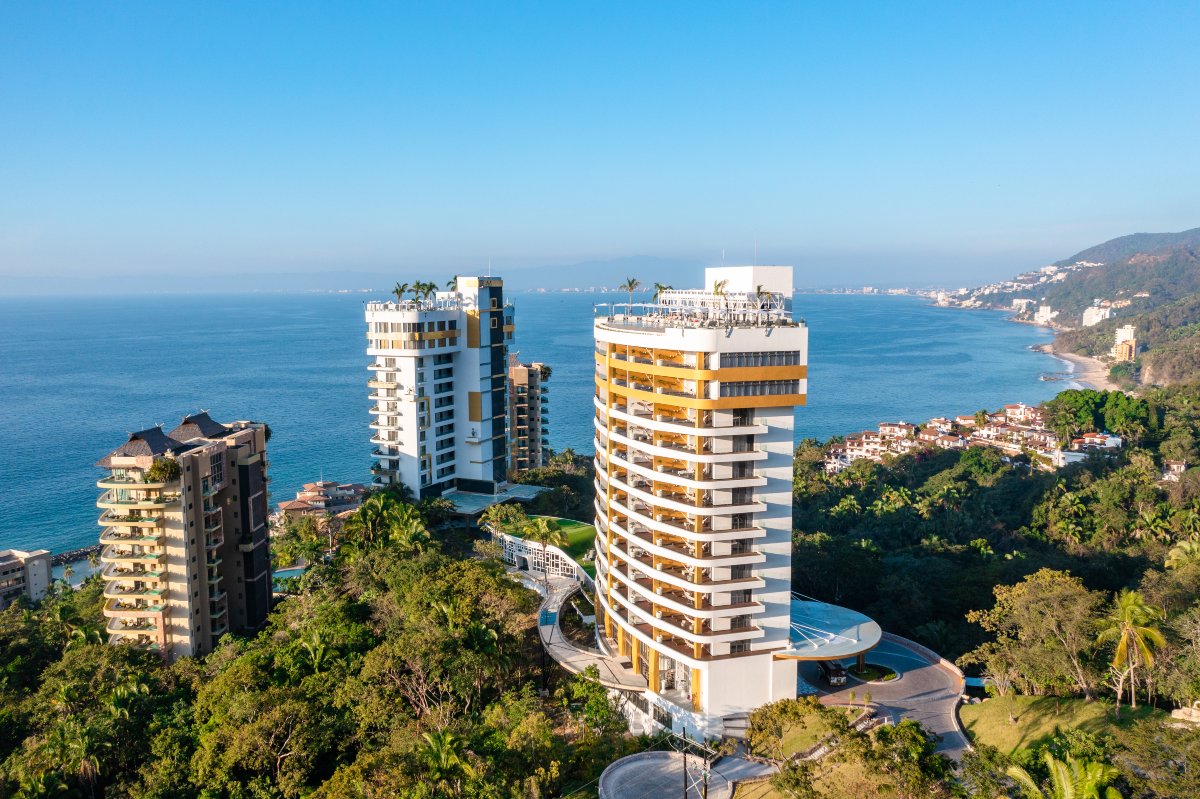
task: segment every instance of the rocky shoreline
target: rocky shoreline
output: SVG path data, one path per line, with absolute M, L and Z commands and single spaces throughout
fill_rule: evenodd
M 98 544 L 85 548 L 52 555 L 50 559 L 51 566 L 55 566 L 84 561 L 93 553 L 99 553 L 102 547 Z
M 1077 368 L 1068 379 L 1075 380 L 1099 391 L 1121 391 L 1120 387 L 1109 381 L 1109 367 L 1097 359 L 1070 353 L 1056 352 L 1053 348 L 1053 344 L 1041 344 L 1031 348 L 1037 351 L 1042 352 L 1058 359 L 1075 364 Z

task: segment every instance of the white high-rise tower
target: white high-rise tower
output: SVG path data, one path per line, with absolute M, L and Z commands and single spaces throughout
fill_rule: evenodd
M 421 497 L 436 496 L 451 488 L 480 493 L 495 493 L 496 484 L 504 482 L 508 465 L 507 408 L 507 344 L 514 336 L 514 307 L 504 301 L 502 279 L 490 277 L 459 277 L 454 291 L 437 292 L 423 298 L 365 304 L 370 372 L 372 429 L 374 488 L 402 481 Z

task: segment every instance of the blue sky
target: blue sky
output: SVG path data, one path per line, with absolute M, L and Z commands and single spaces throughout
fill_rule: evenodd
M 490 255 L 497 271 L 636 256 L 711 261 L 751 261 L 756 230 L 760 262 L 795 263 L 797 284 L 972 282 L 1051 262 L 1119 234 L 1200 227 L 1200 78 L 1194 40 L 1200 4 L 911 4 L 683 3 L 582 4 L 1 3 L 0 8 L 0 275 L 229 274 L 339 270 L 447 274 L 482 269 Z

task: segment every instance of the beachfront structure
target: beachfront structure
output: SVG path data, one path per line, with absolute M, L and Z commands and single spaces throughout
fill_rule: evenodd
M 806 402 L 807 327 L 791 318 L 791 267 L 707 268 L 704 290 L 663 291 L 654 302 L 601 306 L 594 324 L 596 375 L 595 415 L 598 626 L 612 655 L 630 658 L 633 669 L 646 677 L 652 701 L 667 701 L 691 731 L 720 735 L 721 719 L 797 693 L 796 662 L 776 655 L 788 648 L 791 619 L 791 499 L 794 407 Z
M 432 298 L 365 303 L 369 357 L 371 414 L 374 489 L 403 483 L 426 499 L 456 488 L 473 493 L 495 494 L 506 478 L 509 452 L 507 429 L 507 347 L 513 338 L 515 308 L 504 301 L 502 280 L 497 277 L 459 277 L 453 291 L 436 292 Z
M 513 474 L 543 467 L 548 463 L 547 449 L 549 444 L 548 436 L 549 419 L 547 403 L 549 368 L 538 362 L 522 364 L 514 354 L 509 356 L 508 378 L 509 408 L 508 426 L 510 439 L 509 462 Z
M 52 571 L 50 563 L 50 554 L 48 550 L 25 551 L 10 549 L 0 552 L 0 612 L 23 596 L 32 601 L 43 599 L 52 580 Z
M 1136 329 L 1131 324 L 1116 329 L 1114 337 L 1114 345 L 1110 352 L 1111 357 L 1119 361 L 1133 361 L 1136 357 L 1137 352 Z
M 242 420 L 226 426 L 201 413 L 185 417 L 170 433 L 156 427 L 130 434 L 127 441 L 96 464 L 111 473 L 100 481 L 99 516 L 104 605 L 110 642 L 156 651 L 169 659 L 210 653 L 226 632 L 255 631 L 266 623 L 272 594 L 268 537 L 267 425 Z

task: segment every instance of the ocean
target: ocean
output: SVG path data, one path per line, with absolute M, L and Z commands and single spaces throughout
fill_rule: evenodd
M 185 414 L 207 409 L 219 422 L 243 419 L 269 422 L 272 504 L 292 498 L 302 484 L 321 478 L 366 483 L 370 463 L 366 339 L 362 302 L 383 295 L 328 293 L 258 293 L 250 294 L 183 294 L 46 298 L 0 298 L 0 478 L 10 499 L 0 505 L 0 548 L 72 550 L 97 543 L 97 461 L 126 440 L 126 433 L 161 423 L 169 429 Z M 1040 377 L 1069 370 L 1070 365 L 1029 348 L 1053 339 L 1049 330 L 1008 323 L 1003 313 L 936 308 L 923 299 L 901 296 L 795 295 L 794 310 L 810 327 L 808 405 L 796 410 L 796 440 L 846 434 L 889 420 L 919 421 L 1018 402 L 1036 404 L 1075 384 Z M 541 360 L 554 368 L 549 394 L 550 446 L 592 452 L 592 305 L 619 296 L 582 293 L 512 294 L 517 310 L 517 335 L 512 347 L 523 361 Z

